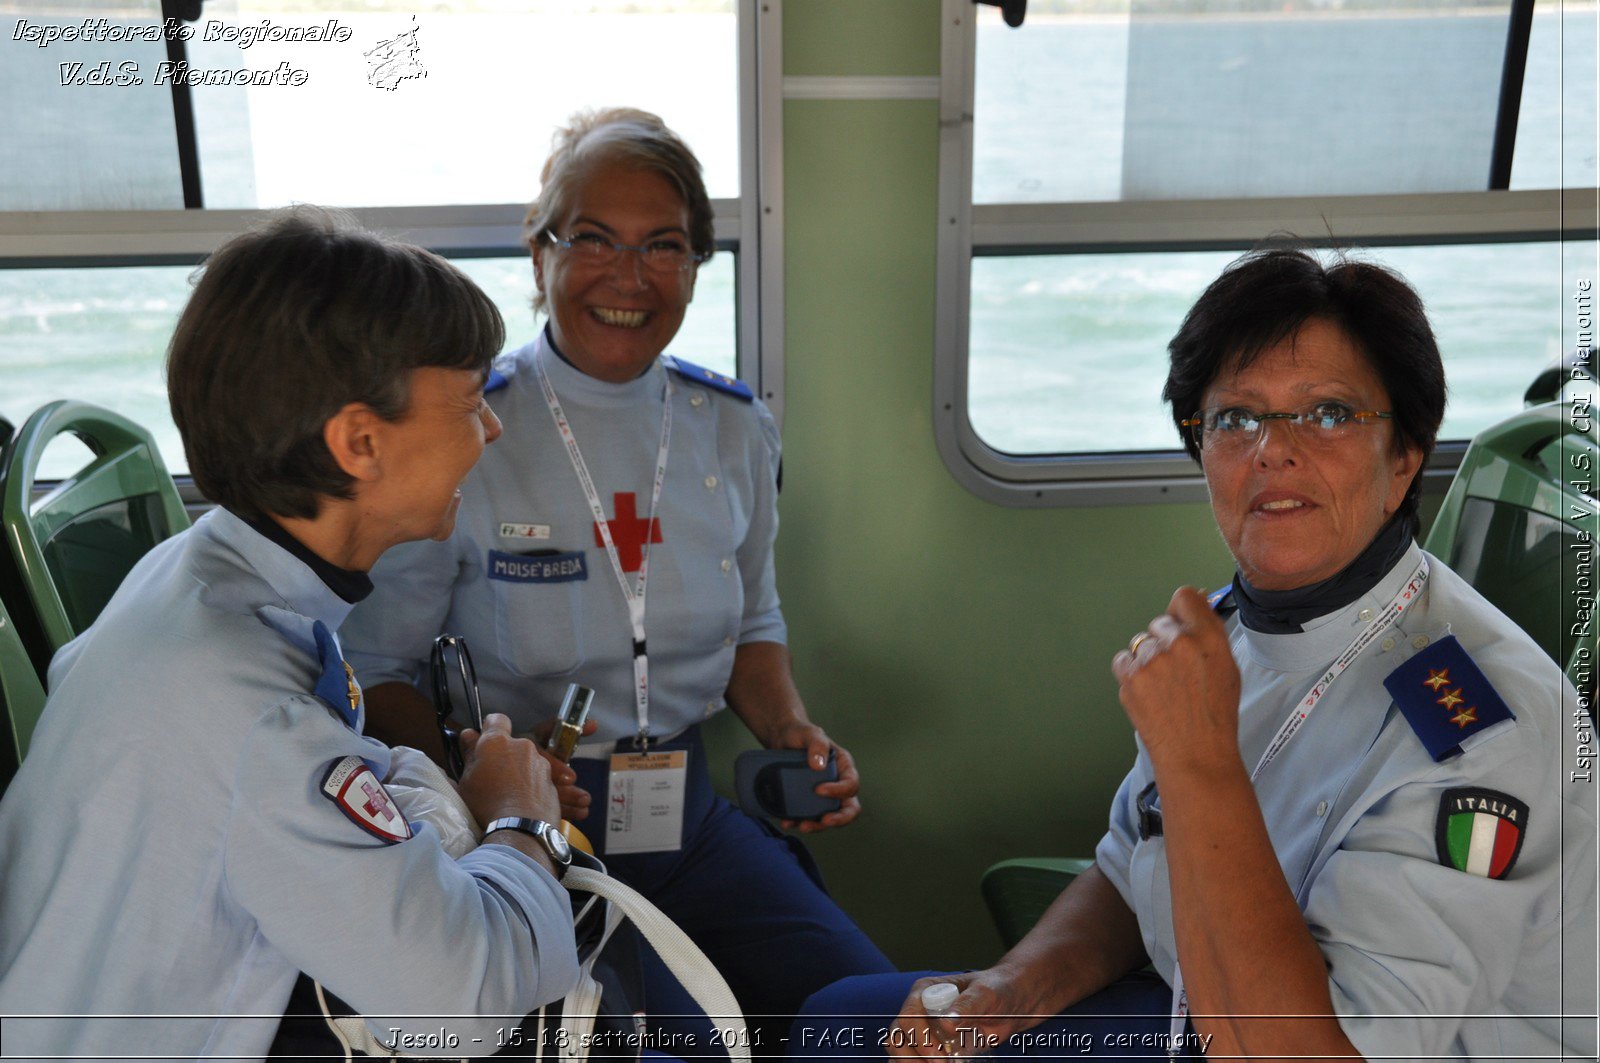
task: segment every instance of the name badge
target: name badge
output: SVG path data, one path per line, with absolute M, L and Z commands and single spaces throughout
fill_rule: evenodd
M 551 538 L 551 526 L 546 524 L 539 524 L 504 522 L 499 525 L 499 535 L 503 538 L 547 540 Z
M 583 551 L 530 555 L 517 555 L 495 550 L 488 550 L 486 572 L 489 579 L 523 583 L 555 583 L 587 580 L 587 568 Z
M 606 852 L 615 854 L 677 851 L 681 847 L 687 772 L 687 750 L 673 750 L 664 752 L 611 755 L 608 799 Z

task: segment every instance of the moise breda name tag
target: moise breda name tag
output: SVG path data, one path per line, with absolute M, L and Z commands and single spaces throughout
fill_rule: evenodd
M 585 555 L 582 551 L 541 553 L 521 555 L 494 550 L 488 550 L 486 568 L 488 579 L 521 583 L 554 583 L 586 581 L 588 577 Z

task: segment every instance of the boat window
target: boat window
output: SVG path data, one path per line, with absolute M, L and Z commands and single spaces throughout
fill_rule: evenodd
M 236 15 L 208 1 L 205 19 L 243 32 L 267 26 L 336 23 L 353 34 L 349 43 L 324 46 L 266 38 L 242 50 L 237 41 L 195 39 L 192 62 L 199 69 L 303 70 L 307 79 L 302 86 L 196 87 L 195 98 L 201 165 L 208 207 L 275 207 L 297 200 L 355 207 L 443 203 L 512 203 L 529 199 L 549 150 L 552 131 L 580 108 L 639 105 L 657 113 L 692 145 L 704 164 L 708 193 L 719 199 L 739 196 L 737 28 L 733 0 L 716 3 L 577 3 L 553 0 L 516 4 L 486 2 L 421 5 L 403 0 L 304 2 L 300 0 L 238 0 Z
M 969 379 L 970 421 L 979 438 L 994 450 L 1014 455 L 1175 450 L 1180 444 L 1161 393 L 1167 370 L 1166 345 L 1201 292 L 1237 254 L 1231 251 L 980 257 L 973 261 Z M 1553 309 L 1554 293 L 1561 292 L 1564 250 L 1573 271 L 1584 245 L 1538 242 L 1366 248 L 1350 255 L 1378 261 L 1400 272 L 1419 291 L 1429 312 L 1446 366 L 1451 392 L 1440 439 L 1466 440 L 1514 412 L 1533 373 L 1576 343 L 1576 317 Z
M 20 425 L 40 404 L 68 395 L 101 404 L 152 428 L 174 473 L 188 469 L 167 410 L 160 365 L 194 268 L 217 245 L 275 207 L 308 201 L 352 209 L 362 222 L 450 256 L 491 294 L 506 318 L 509 347 L 533 337 L 532 275 L 519 235 L 523 204 L 535 192 L 554 129 L 581 107 L 640 106 L 654 111 L 687 139 L 704 165 L 719 251 L 700 271 L 694 301 L 670 352 L 758 384 L 754 129 L 755 49 L 750 0 L 471 0 L 447 5 L 401 0 L 205 0 L 194 23 L 173 22 L 171 0 L 41 0 L 0 15 L 0 141 L 0 295 L 0 416 Z M 779 380 L 767 380 L 760 393 L 780 409 Z
M 1203 5 L 1166 0 L 1033 0 L 1021 29 L 1006 27 L 998 12 L 946 0 L 938 324 L 934 422 L 941 452 L 958 481 L 1001 504 L 1042 505 L 1204 498 L 1194 465 L 1183 456 L 1161 398 L 1167 344 L 1193 300 L 1227 262 L 1269 238 L 1287 238 L 1392 265 L 1422 292 L 1440 341 L 1453 388 L 1441 439 L 1462 440 L 1515 411 L 1535 374 L 1578 340 L 1572 298 L 1580 279 L 1596 275 L 1596 8 L 1591 4 L 1489 0 L 1249 0 Z M 1446 445 L 1439 458 L 1446 471 L 1462 448 Z
M 7 147 L 0 155 L 0 210 L 174 208 L 183 207 L 174 113 L 168 88 L 138 83 L 138 71 L 153 72 L 167 57 L 159 32 L 160 0 L 135 0 L 121 7 L 107 29 L 119 31 L 118 39 L 58 39 L 57 34 L 99 13 L 89 5 L 61 0 L 42 0 L 27 6 L 28 15 L 0 14 L 0 40 L 6 48 L 0 85 L 0 139 Z
M 19 427 L 33 411 L 56 399 L 75 398 L 114 410 L 152 430 L 167 468 L 176 475 L 187 473 L 188 463 L 169 411 L 163 368 L 167 343 L 188 295 L 194 266 L 31 269 L 0 269 L 0 401 L 0 416 Z M 736 254 L 720 252 L 701 268 L 694 301 L 669 352 L 732 376 L 735 366 L 735 296 Z M 531 266 L 525 256 L 454 260 L 493 299 L 507 323 L 508 344 L 519 345 L 534 335 Z M 82 465 L 81 444 L 64 435 L 65 444 L 45 450 L 39 476 L 51 480 L 71 475 Z
M 981 14 L 977 30 L 973 201 L 988 203 L 1372 194 L 1482 190 L 1487 187 L 1512 4 L 1474 4 L 1341 5 L 1249 4 L 1235 14 L 1185 18 L 1172 5 L 1122 4 L 1122 11 L 1065 14 L 1035 3 L 1022 30 L 1012 30 L 994 13 Z M 1580 40 L 1555 4 L 1540 4 L 1532 17 L 1510 188 L 1592 187 L 1596 177 L 1594 152 L 1581 150 L 1586 122 L 1591 140 L 1595 114 L 1593 39 Z M 1562 102 L 1569 127 L 1562 179 Z

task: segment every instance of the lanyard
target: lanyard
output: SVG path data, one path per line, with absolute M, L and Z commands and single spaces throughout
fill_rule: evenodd
M 612 536 L 603 507 L 574 435 L 545 369 L 542 350 L 535 360 L 541 390 L 593 515 L 596 527 L 625 600 L 631 629 L 638 746 L 648 748 L 649 700 L 648 661 L 644 622 L 651 537 L 648 530 L 653 528 L 663 487 L 670 442 L 672 401 L 675 391 L 670 374 L 666 374 L 661 434 L 639 570 L 636 585 L 627 578 Z
M 1307 694 L 1290 712 L 1266 748 L 1250 776 L 1252 784 L 1298 733 L 1316 706 L 1343 673 L 1368 646 L 1397 622 L 1408 607 L 1419 597 L 1428 576 L 1429 564 L 1425 554 L 1416 569 L 1380 614 L 1371 621 L 1323 674 Z M 1177 1057 L 1188 1020 L 1189 1006 L 1179 963 L 1174 962 L 1173 995 L 1168 1052 L 1169 1060 Z

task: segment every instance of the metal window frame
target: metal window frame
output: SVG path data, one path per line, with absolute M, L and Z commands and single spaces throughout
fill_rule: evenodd
M 780 429 L 783 425 L 785 356 L 784 343 L 785 275 L 784 271 L 783 118 L 782 0 L 740 0 L 741 94 L 743 178 L 741 182 L 742 234 L 748 242 L 742 243 L 740 287 L 736 297 L 740 317 L 739 366 L 751 387 L 768 405 Z
M 737 0 L 738 49 L 740 198 L 712 200 L 717 246 L 738 252 L 735 289 L 737 359 L 741 373 L 766 401 L 781 424 L 783 392 L 782 93 L 781 0 Z M 82 211 L 0 211 L 0 269 L 176 265 L 198 264 L 226 240 L 274 213 L 271 209 L 192 209 L 174 210 Z M 362 224 L 454 258 L 517 256 L 527 253 L 520 234 L 525 203 L 504 204 L 438 204 L 346 209 Z
M 1271 232 L 1337 233 L 1341 241 L 1372 246 L 1593 239 L 1600 220 L 1594 190 L 1562 189 L 1377 196 L 1346 196 L 975 205 L 972 201 L 973 129 L 977 17 L 971 0 L 942 0 L 939 185 L 933 411 L 936 447 L 954 479 L 977 497 L 1001 505 L 1022 508 L 1206 501 L 1204 478 L 1182 449 L 1084 454 L 1013 455 L 992 448 L 979 437 L 968 416 L 971 263 L 975 256 L 999 255 L 1224 250 L 1246 251 Z M 1424 476 L 1441 487 L 1454 473 L 1466 444 L 1445 442 L 1435 451 Z

